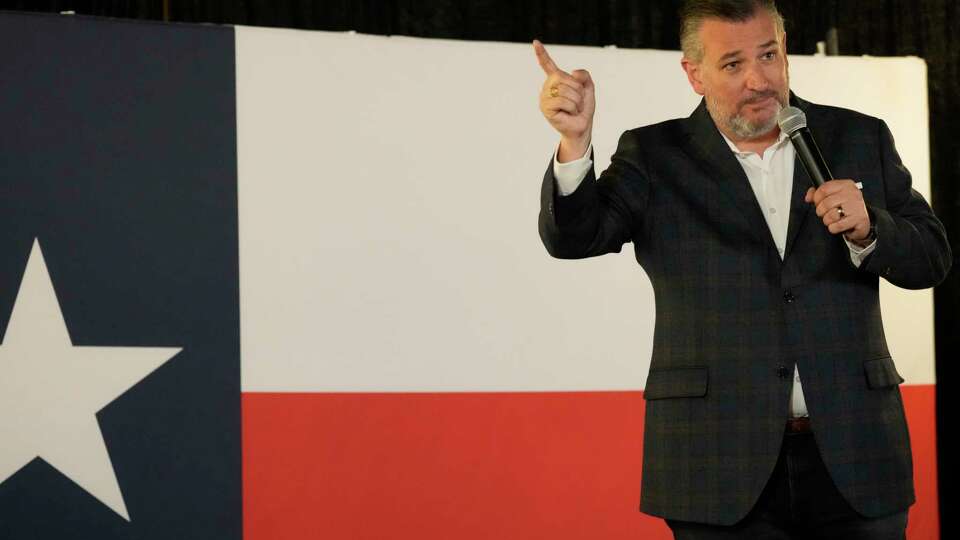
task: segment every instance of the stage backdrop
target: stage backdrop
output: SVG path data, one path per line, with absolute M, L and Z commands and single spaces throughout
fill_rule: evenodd
M 530 46 L 265 29 L 125 22 L 89 18 L 0 14 L 0 40 L 9 56 L 0 66 L 0 210 L 0 538 L 301 539 L 670 538 L 661 520 L 638 513 L 644 398 L 654 319 L 652 287 L 630 252 L 580 262 L 550 259 L 536 229 L 540 180 L 558 139 L 536 108 L 543 77 Z M 792 87 L 807 100 L 859 109 L 887 120 L 919 192 L 929 194 L 925 65 L 918 59 L 821 58 L 791 57 Z M 598 171 L 606 167 L 622 130 L 690 113 L 698 102 L 679 68 L 679 52 L 549 47 L 561 68 L 589 68 L 597 85 L 598 110 L 594 135 Z M 900 373 L 914 451 L 918 501 L 910 513 L 909 538 L 937 537 L 932 310 L 930 291 L 900 291 L 883 283 L 884 326 Z

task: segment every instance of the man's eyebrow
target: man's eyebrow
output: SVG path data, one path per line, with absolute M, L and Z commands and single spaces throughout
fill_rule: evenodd
M 740 55 L 742 51 L 738 50 L 730 52 L 729 52 L 720 57 L 719 61 L 718 62 L 722 63 L 728 59 L 733 58 L 740 56 Z
M 735 58 L 741 55 L 742 51 L 740 50 L 735 50 L 727 53 L 720 57 L 718 62 L 722 63 L 729 59 Z M 774 39 L 762 44 L 757 47 L 759 49 L 764 49 L 777 44 L 777 41 Z

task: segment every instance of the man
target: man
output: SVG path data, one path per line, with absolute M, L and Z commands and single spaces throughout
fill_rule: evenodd
M 641 511 L 665 518 L 677 538 L 904 538 L 908 508 L 914 501 L 911 453 L 896 369 L 884 339 L 878 296 L 878 277 L 905 288 L 928 288 L 942 281 L 950 267 L 951 255 L 942 225 L 912 186 L 884 122 L 852 111 L 808 103 L 790 93 L 784 24 L 772 0 L 703 0 L 687 2 L 681 13 L 682 66 L 693 89 L 705 98 L 691 116 L 624 132 L 608 169 L 595 179 L 590 146 L 595 105 L 593 80 L 584 69 L 566 73 L 558 68 L 538 41 L 533 46 L 547 77 L 540 96 L 540 110 L 562 138 L 543 182 L 539 229 L 548 253 L 559 258 L 581 258 L 619 251 L 624 243 L 632 240 L 637 259 L 651 279 L 656 297 L 656 331 L 647 387 Z M 839 177 L 814 190 L 775 119 L 778 111 L 789 104 L 802 109 L 832 171 Z

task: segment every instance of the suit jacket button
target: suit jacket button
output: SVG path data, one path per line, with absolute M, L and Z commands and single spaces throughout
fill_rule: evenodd
M 778 377 L 783 378 L 787 378 L 789 375 L 789 371 L 787 367 L 782 365 L 778 367 L 777 372 Z
M 784 301 L 788 303 L 793 303 L 796 299 L 796 298 L 790 290 L 784 292 L 783 297 Z

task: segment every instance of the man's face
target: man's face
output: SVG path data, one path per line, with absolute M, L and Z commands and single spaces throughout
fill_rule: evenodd
M 697 93 L 705 96 L 708 110 L 721 131 L 737 140 L 753 139 L 768 134 L 777 128 L 776 116 L 780 109 L 788 105 L 789 90 L 788 62 L 786 57 L 785 36 L 778 36 L 773 18 L 764 10 L 759 10 L 752 18 L 744 22 L 731 22 L 718 19 L 706 19 L 698 30 L 704 53 L 702 60 L 697 65 L 685 58 L 682 63 L 692 86 Z

